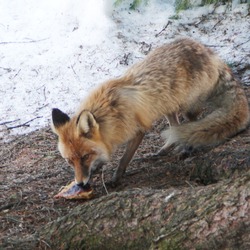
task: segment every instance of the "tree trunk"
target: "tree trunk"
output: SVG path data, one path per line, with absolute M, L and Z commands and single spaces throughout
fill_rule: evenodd
M 250 249 L 250 180 L 250 171 L 247 171 L 230 180 L 225 180 L 210 186 L 180 190 L 175 189 L 161 190 L 143 190 L 139 189 L 111 194 L 101 198 L 88 201 L 74 209 L 70 214 L 47 225 L 40 233 L 38 247 L 44 249 L 45 244 L 55 249 L 168 249 Z

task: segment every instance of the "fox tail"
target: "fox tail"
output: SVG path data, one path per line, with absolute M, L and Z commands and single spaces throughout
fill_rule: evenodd
M 219 144 L 247 128 L 250 120 L 248 102 L 243 90 L 233 78 L 231 80 L 226 82 L 222 79 L 217 88 L 212 95 L 209 101 L 215 107 L 213 111 L 205 117 L 197 121 L 187 123 L 177 126 L 172 126 L 161 134 L 166 140 L 165 148 L 173 145 L 190 146 L 194 148 L 202 146 Z

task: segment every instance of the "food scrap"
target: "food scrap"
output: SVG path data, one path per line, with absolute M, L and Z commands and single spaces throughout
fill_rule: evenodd
M 83 183 L 79 184 L 78 184 L 74 181 L 68 185 L 63 188 L 58 194 L 54 196 L 54 198 L 58 198 L 73 199 L 89 199 L 93 197 L 93 190 L 88 182 L 85 186 Z

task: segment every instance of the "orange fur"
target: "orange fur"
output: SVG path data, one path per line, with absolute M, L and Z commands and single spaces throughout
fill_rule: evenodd
M 77 182 L 88 181 L 92 169 L 109 160 L 110 156 L 118 146 L 124 143 L 128 143 L 126 151 L 113 178 L 113 182 L 118 182 L 125 171 L 128 164 L 132 158 L 143 137 L 144 133 L 151 128 L 153 122 L 166 115 L 172 127 L 163 133 L 167 140 L 162 151 L 173 145 L 187 145 L 197 147 L 203 145 L 219 143 L 246 128 L 249 122 L 249 110 L 246 96 L 234 78 L 229 68 L 213 51 L 190 39 L 185 38 L 177 40 L 169 44 L 164 45 L 154 50 L 142 61 L 132 66 L 122 77 L 108 81 L 99 86 L 84 100 L 79 109 L 71 119 L 59 110 L 55 111 L 53 115 L 53 129 L 59 137 L 59 149 L 63 157 L 73 165 Z M 203 119 L 196 121 L 199 113 L 207 102 L 213 107 L 213 111 Z M 181 111 L 191 122 L 180 125 L 177 115 Z

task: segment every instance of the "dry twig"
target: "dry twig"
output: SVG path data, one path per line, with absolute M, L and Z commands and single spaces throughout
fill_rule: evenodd
M 240 46 L 241 46 L 249 42 L 250 42 L 250 39 L 248 39 L 248 40 L 239 44 L 235 46 L 234 45 L 234 49 L 239 47 Z
M 36 119 L 42 118 L 42 116 L 38 116 L 26 122 L 15 126 L 9 127 L 6 129 L 10 130 L 15 128 L 24 127 L 26 126 L 27 127 L 31 126 L 27 123 L 29 123 Z
M 104 188 L 106 192 L 106 194 L 110 194 L 109 193 L 105 184 L 104 177 L 104 173 L 105 167 L 102 167 L 102 174 L 101 175 L 102 179 L 102 183 Z
M 0 45 L 13 44 L 19 44 L 34 43 L 44 41 L 50 39 L 48 38 L 43 38 L 45 39 L 35 40 L 26 41 L 14 42 L 13 41 L 7 42 L 0 42 Z
M 164 26 L 162 30 L 156 34 L 155 33 L 155 37 L 157 37 L 161 35 L 167 28 L 170 24 L 172 24 L 171 20 L 170 22 L 169 20 L 168 23 Z
M 15 119 L 17 120 L 8 121 L 0 123 L 0 127 L 2 125 L 4 125 L 15 122 L 19 121 L 21 119 Z

